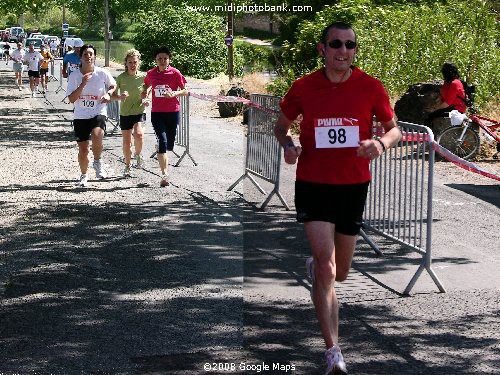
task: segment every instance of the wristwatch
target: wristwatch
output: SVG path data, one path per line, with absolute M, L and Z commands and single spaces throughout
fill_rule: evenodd
M 381 152 L 385 152 L 386 151 L 386 147 L 383 142 L 382 142 L 380 138 L 375 138 L 375 140 L 379 142 L 381 144 L 383 151 Z

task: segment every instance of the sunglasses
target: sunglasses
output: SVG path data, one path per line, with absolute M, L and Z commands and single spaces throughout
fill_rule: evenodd
M 351 50 L 355 48 L 356 48 L 357 44 L 355 41 L 349 40 L 348 40 L 344 42 L 338 39 L 335 39 L 327 43 L 329 47 L 334 49 L 338 49 L 342 47 L 342 45 L 345 45 L 346 49 Z

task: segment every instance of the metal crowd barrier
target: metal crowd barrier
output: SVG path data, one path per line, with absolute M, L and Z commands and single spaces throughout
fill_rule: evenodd
M 52 60 L 50 62 L 50 74 L 48 78 L 49 81 L 58 81 L 58 80 L 55 76 L 55 62 L 56 61 Z
M 119 101 L 111 100 L 107 105 L 107 121 L 108 121 L 113 125 L 113 129 L 109 132 L 106 132 L 111 135 L 119 126 L 120 122 L 120 103 Z
M 425 268 L 440 291 L 445 293 L 445 289 L 431 267 L 432 259 L 431 253 L 432 247 L 432 206 L 433 180 L 435 153 L 431 145 L 434 136 L 431 130 L 424 126 L 402 122 L 397 122 L 403 134 L 403 139 L 397 146 L 388 150 L 380 157 L 371 162 L 372 179 L 370 185 L 365 208 L 363 227 L 422 255 L 422 259 L 419 267 L 404 290 L 404 294 L 408 295 Z M 362 229 L 361 235 L 377 253 L 381 254 L 380 250 Z
M 184 149 L 184 153 L 180 156 L 174 151 L 171 151 L 179 158 L 175 166 L 175 167 L 179 166 L 185 156 L 189 157 L 195 166 L 198 165 L 190 153 L 190 143 L 189 134 L 190 130 L 189 111 L 189 100 L 190 102 L 189 96 L 182 96 L 178 97 L 179 102 L 180 106 L 179 117 L 179 124 L 177 129 L 175 145 L 185 148 Z M 150 156 L 150 158 L 155 158 L 157 151 Z
M 179 125 L 177 131 L 175 144 L 181 147 L 184 147 L 184 153 L 180 157 L 174 152 L 179 158 L 175 166 L 179 166 L 184 157 L 187 156 L 189 157 L 195 166 L 197 166 L 196 162 L 190 153 L 189 144 L 190 146 L 189 137 L 190 125 L 189 118 L 189 104 L 190 100 L 188 95 L 178 97 L 180 105 L 179 120 Z
M 59 74 L 59 85 L 55 92 L 57 94 L 61 90 L 65 92 L 67 91 L 63 88 L 63 62 L 62 58 L 55 59 L 59 61 L 60 61 Z M 63 101 L 67 98 L 65 96 L 62 101 Z
M 274 126 L 278 116 L 280 97 L 256 94 L 252 94 L 250 100 L 260 106 L 276 112 L 275 116 L 254 107 L 250 107 L 245 163 L 245 169 L 244 174 L 235 181 L 228 189 L 229 192 L 241 181 L 245 178 L 249 178 L 252 183 L 256 186 L 261 193 L 267 194 L 252 176 L 256 176 L 275 185 L 274 188 L 261 205 L 261 209 L 265 208 L 275 193 L 288 211 L 290 208 L 279 191 L 281 156 L 282 151 L 280 145 L 274 135 Z

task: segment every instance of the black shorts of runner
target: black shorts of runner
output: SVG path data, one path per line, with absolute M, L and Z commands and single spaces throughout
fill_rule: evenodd
M 28 70 L 28 77 L 40 78 L 38 77 L 40 77 L 40 75 L 39 71 Z
M 40 76 L 43 76 L 48 74 L 48 68 L 40 68 Z
M 295 202 L 297 213 L 297 221 L 302 223 L 313 221 L 320 221 L 329 222 L 335 224 L 335 231 L 347 235 L 355 235 L 359 234 L 362 223 L 362 219 L 369 183 L 338 185 L 313 183 L 298 180 L 295 184 Z
M 98 115 L 94 117 L 89 119 L 74 119 L 73 123 L 74 127 L 74 131 L 77 142 L 89 141 L 93 129 L 98 127 L 106 131 L 106 116 L 102 115 Z
M 120 121 L 119 125 L 121 130 L 131 130 L 136 123 L 145 121 L 146 117 L 145 113 L 137 115 L 132 115 L 124 116 L 120 115 Z
M 172 151 L 174 146 L 176 134 L 177 127 L 179 120 L 179 112 L 151 112 L 151 121 L 158 140 L 158 153 L 166 153 L 166 151 Z

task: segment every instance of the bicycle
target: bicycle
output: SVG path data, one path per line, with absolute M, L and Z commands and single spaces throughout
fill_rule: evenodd
M 463 114 L 463 120 L 460 124 L 446 128 L 437 136 L 437 143 L 459 157 L 466 160 L 470 159 L 477 155 L 480 149 L 480 143 L 479 128 L 484 131 L 486 138 L 496 141 L 496 152 L 493 156 L 494 159 L 498 159 L 498 155 L 500 151 L 500 137 L 497 132 L 500 127 L 500 122 L 476 114 L 474 107 L 469 107 L 470 118 Z

